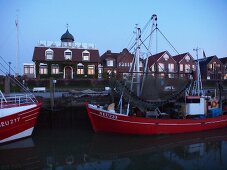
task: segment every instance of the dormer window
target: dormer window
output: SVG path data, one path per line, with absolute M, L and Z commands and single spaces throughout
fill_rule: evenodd
M 90 52 L 86 50 L 82 52 L 82 60 L 85 61 L 90 61 Z
M 72 60 L 72 51 L 68 49 L 67 49 L 64 53 L 65 60 Z
M 53 60 L 53 55 L 54 53 L 52 49 L 47 49 L 45 52 L 46 60 Z

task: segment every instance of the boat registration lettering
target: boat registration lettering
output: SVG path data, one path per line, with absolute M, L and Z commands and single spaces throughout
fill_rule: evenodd
M 1 121 L 0 123 L 0 127 L 3 127 L 11 125 L 19 122 L 20 121 L 20 117 L 18 117 L 16 118 L 4 121 Z
M 103 112 L 100 112 L 100 115 L 104 117 L 109 118 L 115 120 L 117 119 L 117 115 L 112 114 Z

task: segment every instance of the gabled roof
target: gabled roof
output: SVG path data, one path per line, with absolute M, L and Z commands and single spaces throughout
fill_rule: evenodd
M 90 61 L 88 62 L 100 62 L 100 60 L 99 51 L 96 49 L 88 49 L 70 48 L 61 48 L 63 47 L 57 48 L 56 47 L 54 48 L 49 48 L 52 49 L 54 53 L 53 61 L 65 61 L 64 54 L 64 52 L 68 49 L 72 51 L 72 61 L 81 62 L 82 60 L 82 52 L 86 50 L 90 53 Z M 33 55 L 33 57 L 32 61 L 44 61 L 46 60 L 45 51 L 50 47 L 35 47 Z
M 166 53 L 166 51 L 165 51 L 158 53 L 154 55 L 151 55 L 148 59 L 148 67 L 152 66 L 154 63 Z
M 209 57 L 203 58 L 196 60 L 198 61 L 202 64 L 206 64 L 207 65 L 213 58 L 214 57 L 216 56 L 211 56 Z
M 227 64 L 227 57 L 222 57 L 224 58 L 219 58 L 219 59 L 224 65 Z
M 121 51 L 123 52 L 120 52 L 118 57 L 117 60 L 118 62 L 122 62 L 126 61 L 133 60 L 134 55 L 129 52 L 127 48 L 125 48 Z
M 188 53 L 184 53 L 182 54 L 178 54 L 180 55 L 173 56 L 173 58 L 178 64 L 181 60 L 185 59 L 184 58 L 187 54 L 191 57 L 192 56 Z
M 166 54 L 172 58 L 172 57 L 169 53 L 168 51 L 164 51 L 159 53 L 158 53 L 149 57 L 148 58 L 148 67 L 150 67 L 156 62 L 165 54 Z M 173 60 L 176 62 L 174 59 Z
M 107 50 L 101 57 L 101 61 L 103 61 L 107 59 L 107 58 L 111 58 L 117 60 L 117 56 L 118 57 L 120 53 L 112 53 L 111 50 Z
M 215 54 L 214 56 L 206 57 L 207 58 L 198 59 L 200 66 L 200 68 L 206 68 L 209 62 L 214 58 L 216 58 L 222 63 Z

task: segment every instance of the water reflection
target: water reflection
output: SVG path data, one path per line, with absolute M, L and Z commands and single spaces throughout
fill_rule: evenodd
M 63 123 L 59 124 L 62 120 L 61 115 L 59 119 L 55 117 L 54 123 L 50 126 L 45 125 L 42 121 L 35 130 L 32 138 L 29 138 L 5 145 L 0 145 L 0 169 L 41 169 L 45 170 L 56 169 L 77 169 L 81 170 L 88 169 L 123 169 L 172 169 L 227 169 L 227 128 L 214 130 L 205 132 L 185 134 L 173 135 L 147 136 L 130 136 L 111 134 L 97 134 L 93 133 L 89 122 L 86 116 L 76 116 L 72 119 L 70 119 L 71 123 L 67 126 Z M 73 117 L 70 113 L 69 117 Z

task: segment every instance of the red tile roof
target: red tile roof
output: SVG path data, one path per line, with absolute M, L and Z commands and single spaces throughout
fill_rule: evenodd
M 52 48 L 49 49 L 51 49 L 55 52 L 54 53 L 53 61 L 65 61 L 64 55 L 64 51 L 68 49 L 72 51 L 72 61 L 79 62 L 83 61 L 82 60 L 82 52 L 86 50 L 90 53 L 90 62 L 100 62 L 100 58 L 99 51 L 96 49 L 83 49 L 73 48 L 69 48 L 57 47 L 59 48 L 54 47 Z M 45 61 L 45 51 L 50 47 L 35 47 L 33 55 L 33 57 L 32 61 Z
M 151 67 L 156 61 L 157 63 L 157 60 L 163 56 L 167 51 L 163 51 L 163 52 L 158 53 L 149 57 L 148 60 L 148 67 Z
M 178 54 L 180 55 L 173 56 L 174 60 L 178 63 L 179 62 L 184 58 L 187 53 L 182 53 L 184 54 Z

